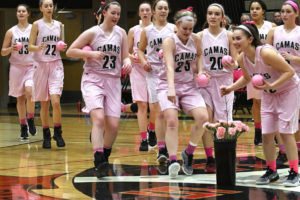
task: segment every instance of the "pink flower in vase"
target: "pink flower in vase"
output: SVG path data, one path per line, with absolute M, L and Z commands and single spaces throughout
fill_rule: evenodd
M 212 127 L 210 127 L 210 123 L 209 122 L 205 122 L 203 125 L 203 128 L 207 130 L 209 130 L 207 129 Z
M 209 123 L 209 127 L 212 128 L 216 128 L 217 126 L 217 124 L 213 123 Z
M 229 134 L 232 136 L 234 136 L 236 133 L 236 129 L 231 127 L 228 129 Z
M 219 123 L 225 125 L 227 124 L 227 122 L 223 120 L 220 120 Z
M 249 133 L 249 127 L 247 125 L 243 124 L 242 130 L 247 133 Z
M 223 127 L 218 127 L 216 135 L 218 139 L 223 139 L 225 136 L 226 129 Z
M 243 123 L 240 121 L 235 121 L 233 122 L 237 131 L 241 132 L 243 127 Z
M 230 128 L 234 123 L 233 121 L 229 121 L 228 124 Z

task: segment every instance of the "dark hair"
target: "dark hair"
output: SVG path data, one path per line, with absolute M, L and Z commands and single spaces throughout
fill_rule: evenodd
M 242 30 L 249 39 L 252 36 L 254 38 L 251 44 L 252 45 L 256 47 L 262 45 L 261 40 L 260 42 L 259 32 L 255 24 L 250 24 L 244 23 L 243 25 L 247 27 L 251 33 L 251 34 L 247 31 L 242 28 L 239 27 L 239 26 L 234 29 L 237 30 Z
M 28 13 L 30 13 L 30 7 L 26 4 L 19 4 L 16 8 L 17 11 L 20 6 L 21 6 L 25 7 Z
M 99 9 L 98 10 L 101 14 L 102 18 L 101 16 L 100 25 L 104 20 L 104 16 L 102 14 L 104 10 L 107 11 L 110 7 L 112 5 L 116 5 L 120 7 L 121 9 L 121 6 L 119 2 L 114 0 L 110 1 L 105 2 L 105 4 L 101 5 Z
M 152 10 L 154 11 L 156 6 L 158 2 L 163 1 L 167 3 L 169 8 L 169 2 L 166 0 L 155 0 L 152 5 Z
M 293 9 L 296 14 L 297 12 L 297 11 L 295 7 L 288 3 L 284 2 L 283 5 L 290 5 Z M 297 2 L 290 0 L 291 1 L 295 3 L 298 7 L 299 9 L 299 4 Z
M 266 14 L 267 8 L 266 4 L 261 0 L 252 0 L 249 5 L 249 11 L 251 8 L 252 4 L 256 2 L 257 3 L 259 3 L 262 8 L 263 11 L 264 9 L 264 16 Z

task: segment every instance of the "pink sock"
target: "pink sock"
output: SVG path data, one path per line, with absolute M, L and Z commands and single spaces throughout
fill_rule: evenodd
M 166 146 L 166 145 L 165 141 L 158 141 L 158 148 L 161 149 L 165 148 Z
M 186 148 L 185 152 L 189 155 L 193 154 L 197 146 L 195 146 L 190 143 L 189 143 L 187 148 Z
M 27 113 L 27 119 L 35 118 L 34 117 L 34 113 Z
M 149 121 L 149 126 L 148 124 L 149 130 L 154 130 L 155 128 L 155 124 L 150 122 Z
M 143 132 L 140 132 L 141 138 L 144 140 L 148 139 L 147 138 L 147 131 Z
M 60 127 L 61 125 L 61 123 L 54 123 L 54 127 Z
M 42 126 L 43 129 L 45 129 L 49 128 L 49 125 L 45 125 L 47 126 Z
M 261 129 L 261 122 L 254 122 L 254 125 L 255 129 Z
M 289 165 L 289 167 L 290 171 L 292 168 L 298 175 L 299 172 L 298 167 L 299 167 L 298 163 L 298 159 L 293 161 L 288 161 Z
M 26 119 L 27 118 L 23 119 L 20 119 L 20 124 L 22 125 L 26 125 L 27 124 Z
M 268 167 L 274 171 L 276 171 L 276 160 L 269 162 L 266 161 L 266 166 Z
M 213 157 L 213 148 L 211 147 L 207 148 L 204 148 L 206 155 L 207 159 L 209 157 Z
M 298 150 L 299 153 L 300 150 L 300 142 L 296 142 Z
M 126 105 L 122 104 L 121 105 L 121 112 L 125 112 L 126 110 Z
M 279 149 L 281 152 L 282 153 L 286 153 L 286 150 L 284 145 L 283 144 L 279 144 L 281 145 L 278 145 Z
M 104 149 L 102 148 L 95 148 L 97 149 L 93 149 L 94 154 L 98 152 L 103 153 L 104 151 Z
M 177 161 L 177 156 L 175 155 L 170 155 L 169 160 L 171 161 L 169 162 L 176 161 Z

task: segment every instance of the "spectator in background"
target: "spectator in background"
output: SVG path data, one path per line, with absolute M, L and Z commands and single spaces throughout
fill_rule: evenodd
M 232 22 L 230 18 L 226 15 L 225 14 L 224 20 L 222 22 L 222 27 L 226 29 L 227 30 L 229 30 L 231 25 L 231 21 Z
M 240 21 L 242 25 L 245 21 L 250 21 L 250 19 L 249 15 L 245 14 L 242 14 Z
M 283 21 L 282 21 L 280 12 L 274 12 L 273 17 L 273 22 L 278 26 L 282 25 L 283 23 Z

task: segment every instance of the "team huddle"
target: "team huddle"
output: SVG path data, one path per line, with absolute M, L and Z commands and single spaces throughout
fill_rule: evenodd
M 210 4 L 207 9 L 206 18 L 208 27 L 198 33 L 192 33 L 197 19 L 190 8 L 177 11 L 174 17 L 174 24 L 168 22 L 169 5 L 167 0 L 155 0 L 153 4 L 143 3 L 139 5 L 140 24 L 131 28 L 128 33 L 117 25 L 120 18 L 121 6 L 117 1 L 103 2 L 96 14 L 96 25 L 83 32 L 68 48 L 62 41 L 62 24 L 52 18 L 53 12 L 53 0 L 40 0 L 40 7 L 43 17 L 32 24 L 28 24 L 29 6 L 22 4 L 17 7 L 18 24 L 7 31 L 1 51 L 3 57 L 11 53 L 10 64 L 9 95 L 17 98 L 17 107 L 21 128 L 21 139 L 26 140 L 28 136 L 27 130 L 32 135 L 37 134 L 34 122 L 34 102 L 41 102 L 41 116 L 43 131 L 43 148 L 51 148 L 51 135 L 49 125 L 49 111 L 50 101 L 53 108 L 54 139 L 58 147 L 64 147 L 65 143 L 62 134 L 60 98 L 62 93 L 64 74 L 60 51 L 66 51 L 67 57 L 80 58 L 85 60 L 81 83 L 81 90 L 85 105 L 84 111 L 90 114 L 92 122 L 91 140 L 94 156 L 95 171 L 98 179 L 108 175 L 109 157 L 118 132 L 121 110 L 121 74 L 129 74 L 133 100 L 137 105 L 137 117 L 141 140 L 139 151 L 146 151 L 157 146 L 158 150 L 157 161 L 160 165 L 167 166 L 170 178 L 176 178 L 181 168 L 185 175 L 193 175 L 193 155 L 201 139 L 206 153 L 206 173 L 215 173 L 215 162 L 213 156 L 213 138 L 203 126 L 205 122 L 232 121 L 234 95 L 233 91 L 247 86 L 248 97 L 253 99 L 253 115 L 255 126 L 255 145 L 262 142 L 267 168 L 266 173 L 256 180 L 256 184 L 268 184 L 279 179 L 276 167 L 276 152 L 274 136 L 276 136 L 281 155 L 285 155 L 290 167 L 289 174 L 283 185 L 291 187 L 299 186 L 298 166 L 299 162 L 300 138 L 298 128 L 300 99 L 299 95 L 300 57 L 299 46 L 300 40 L 299 27 L 295 21 L 299 13 L 298 4 L 290 0 L 283 3 L 281 13 L 284 24 L 277 27 L 262 18 L 267 6 L 260 0 L 252 0 L 250 4 L 250 15 L 255 22 L 247 21 L 230 32 L 221 26 L 225 16 L 225 11 L 222 5 L 217 3 Z M 183 163 L 181 167 L 177 157 L 178 151 L 178 113 L 181 109 L 194 118 L 187 147 L 180 154 Z M 252 86 L 250 79 L 258 74 L 262 75 L 264 84 Z M 233 71 L 240 67 L 244 75 L 233 83 Z M 207 80 L 203 85 L 196 83 L 200 76 Z M 150 111 L 148 124 L 148 103 Z

